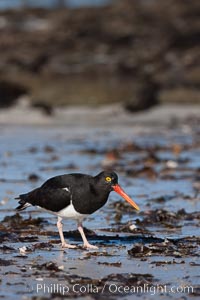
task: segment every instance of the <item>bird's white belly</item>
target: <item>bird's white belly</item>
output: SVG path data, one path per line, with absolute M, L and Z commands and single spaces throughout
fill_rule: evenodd
M 71 203 L 70 205 L 63 209 L 58 212 L 57 211 L 57 215 L 63 218 L 68 218 L 75 219 L 77 220 L 86 218 L 89 215 L 87 214 L 81 214 L 79 213 L 75 210 L 73 205 Z
M 83 219 L 87 218 L 88 214 L 81 214 L 79 213 L 75 210 L 73 205 L 71 203 L 70 205 L 63 209 L 57 212 L 49 211 L 51 210 L 45 209 L 44 208 L 37 206 L 41 209 L 51 214 L 53 214 L 62 218 L 66 218 L 73 219 L 78 221 L 85 220 Z

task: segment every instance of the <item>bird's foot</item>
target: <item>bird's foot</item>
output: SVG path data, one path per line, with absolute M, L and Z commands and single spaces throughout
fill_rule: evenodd
M 65 248 L 74 249 L 78 247 L 76 245 L 66 244 L 68 243 L 63 243 L 62 246 L 62 248 Z
M 90 244 L 91 243 L 87 243 L 83 245 L 83 248 L 90 249 L 98 249 L 98 247 Z

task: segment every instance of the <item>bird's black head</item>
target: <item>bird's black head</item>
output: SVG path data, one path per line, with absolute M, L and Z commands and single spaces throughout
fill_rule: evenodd
M 116 173 L 114 172 L 102 171 L 104 172 L 99 173 L 96 177 L 99 183 L 100 184 L 105 187 L 107 187 L 105 188 L 111 191 L 113 190 L 113 186 L 117 185 L 118 183 L 118 177 Z
M 112 191 L 114 191 L 124 198 L 130 204 L 137 210 L 139 210 L 139 208 L 137 204 L 128 196 L 118 183 L 118 177 L 116 173 L 114 172 L 110 172 L 104 171 L 100 173 L 94 178 L 96 179 L 96 183 L 100 188 L 108 193 Z

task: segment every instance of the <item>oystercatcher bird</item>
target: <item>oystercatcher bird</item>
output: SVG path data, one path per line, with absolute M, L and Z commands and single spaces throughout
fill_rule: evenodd
M 16 210 L 21 211 L 32 205 L 33 206 L 37 206 L 49 212 L 50 213 L 58 216 L 57 226 L 63 248 L 76 248 L 76 246 L 65 243 L 62 226 L 62 218 L 68 218 L 73 219 L 77 221 L 79 231 L 83 240 L 83 247 L 88 248 L 97 249 L 98 247 L 91 245 L 88 241 L 83 230 L 82 223 L 85 218 L 99 209 L 107 202 L 110 192 L 114 191 L 123 197 L 127 201 L 137 210 L 139 210 L 139 208 L 135 202 L 125 193 L 118 183 L 118 177 L 116 173 L 104 171 L 93 177 L 89 175 L 78 173 L 66 174 L 50 178 L 40 187 L 33 190 L 28 193 L 19 195 L 19 205 Z

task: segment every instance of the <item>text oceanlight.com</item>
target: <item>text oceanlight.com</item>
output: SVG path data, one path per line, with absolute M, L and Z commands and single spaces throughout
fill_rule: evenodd
M 33 288 L 37 293 L 50 294 L 56 294 L 67 295 L 68 293 L 81 294 L 103 294 L 104 292 L 112 294 L 134 294 L 143 293 L 153 295 L 162 293 L 163 294 L 171 293 L 172 294 L 180 293 L 189 294 L 193 294 L 193 286 L 177 286 L 157 285 L 152 285 L 146 284 L 139 286 L 133 286 L 123 285 L 112 283 L 106 283 L 102 286 L 98 286 L 91 284 L 83 285 L 77 283 L 71 286 L 66 285 L 57 283 L 53 284 L 37 283 L 35 288 Z

